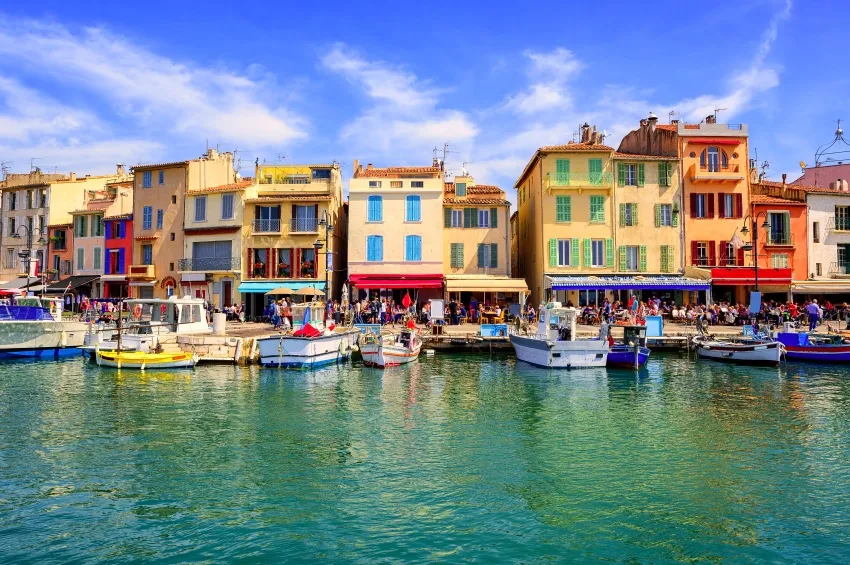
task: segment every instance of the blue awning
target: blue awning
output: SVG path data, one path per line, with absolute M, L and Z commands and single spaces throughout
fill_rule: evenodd
M 590 290 L 599 289 L 622 290 L 675 290 L 704 291 L 710 289 L 710 281 L 683 277 L 647 276 L 625 276 L 595 277 L 591 276 L 581 277 L 547 277 L 545 287 L 554 290 Z
M 324 281 L 311 280 L 307 281 L 303 279 L 294 280 L 288 279 L 279 279 L 279 280 L 256 282 L 244 282 L 240 283 L 237 290 L 241 293 L 259 293 L 264 294 L 280 287 L 287 287 L 293 290 L 298 290 L 308 287 L 315 287 L 323 291 L 325 286 Z

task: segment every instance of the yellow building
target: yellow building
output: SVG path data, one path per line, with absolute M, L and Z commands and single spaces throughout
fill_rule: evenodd
M 518 194 L 518 273 L 528 284 L 533 305 L 554 296 L 565 303 L 570 300 L 577 304 L 581 301 L 599 302 L 601 294 L 588 298 L 589 289 L 582 289 L 581 297 L 578 291 L 551 293 L 552 279 L 566 276 L 583 277 L 616 273 L 614 234 L 614 172 L 613 149 L 602 144 L 598 134 L 585 124 L 582 134 L 582 142 L 542 147 L 535 152 L 515 184 Z
M 265 293 L 283 287 L 294 291 L 313 286 L 324 292 L 326 279 L 330 285 L 328 291 L 330 299 L 337 299 L 345 276 L 345 252 L 347 225 L 342 199 L 342 179 L 338 163 L 309 165 L 257 165 L 254 183 L 245 188 L 243 271 L 238 289 L 249 316 L 260 315 L 269 299 Z
M 231 153 L 219 153 L 211 148 L 204 156 L 193 160 L 137 166 L 133 168 L 134 184 L 133 230 L 134 234 L 133 261 L 128 273 L 132 296 L 143 298 L 165 298 L 178 291 L 178 263 L 184 256 L 184 206 L 187 192 L 204 188 L 224 185 L 237 181 Z
M 462 176 L 444 184 L 443 205 L 443 270 L 448 295 L 466 305 L 474 296 L 480 303 L 489 298 L 523 304 L 527 289 L 524 280 L 511 278 L 510 205 L 501 189 L 495 186 L 476 184 L 472 176 Z

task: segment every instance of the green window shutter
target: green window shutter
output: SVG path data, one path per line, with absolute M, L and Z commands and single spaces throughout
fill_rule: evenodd
M 498 208 L 491 208 L 490 211 L 490 227 L 493 228 L 497 228 L 498 226 Z
M 451 222 L 452 210 L 449 208 L 444 208 L 444 227 L 446 228 L 450 228 L 451 226 Z
M 667 163 L 666 165 L 665 178 L 665 186 L 672 186 L 672 163 Z
M 562 223 L 571 221 L 570 216 L 570 196 L 557 195 L 556 198 L 556 222 Z
M 658 163 L 658 177 L 660 186 L 669 186 L 668 172 L 669 168 L 669 163 Z
M 667 272 L 667 246 L 662 245 L 660 248 L 660 268 L 661 272 Z
M 630 204 L 631 208 L 631 225 L 633 226 L 637 226 L 638 224 L 638 204 L 636 203 L 632 203 Z
M 570 159 L 557 159 L 556 164 L 556 173 L 570 173 Z
M 571 222 L 571 197 L 566 195 L 565 200 L 565 221 L 567 222 Z
M 619 248 L 619 270 L 623 271 L 626 270 L 626 247 L 621 245 Z
M 620 227 L 625 227 L 626 225 L 626 208 L 627 204 L 623 203 L 619 204 L 619 223 Z
M 482 268 L 486 267 L 487 263 L 485 260 L 485 248 L 484 244 L 478 244 L 477 251 L 477 264 L 478 268 Z
M 490 246 L 490 268 L 498 268 L 498 245 L 493 242 Z
M 589 162 L 590 183 L 596 185 L 602 184 L 602 159 L 589 159 L 588 164 Z
M 549 267 L 557 267 L 557 240 L 553 238 L 549 240 Z
M 585 267 L 590 267 L 592 262 L 591 247 L 591 240 L 586 237 L 583 241 L 583 259 Z
M 605 240 L 606 258 L 606 267 L 610 268 L 614 268 L 614 250 L 613 239 L 609 238 Z
M 671 223 L 673 227 L 678 227 L 679 220 L 678 218 L 679 214 L 677 213 L 671 208 Z
M 478 228 L 478 209 L 476 208 L 472 208 L 474 209 L 471 209 L 472 214 L 471 215 L 471 227 L 474 228 Z
M 590 196 L 590 208 L 591 216 L 590 218 L 591 222 L 596 222 L 600 223 L 604 222 L 604 197 L 600 196 Z
M 641 245 L 639 248 L 639 272 L 647 272 L 647 266 L 646 253 L 647 249 L 645 245 Z
M 468 208 L 463 208 L 463 214 L 464 218 L 463 225 L 464 228 L 468 228 L 472 227 L 472 209 Z
M 661 205 L 659 204 L 655 204 L 654 208 L 655 216 L 655 227 L 660 227 L 661 225 Z
M 637 177 L 638 175 L 637 184 L 639 186 L 644 186 L 645 182 L 645 163 L 637 163 Z
M 570 265 L 578 267 L 580 266 L 579 258 L 580 260 L 579 242 L 579 238 L 572 238 L 570 248 L 571 246 L 571 254 Z
M 626 181 L 625 176 L 625 165 L 622 163 L 618 163 L 618 182 L 619 186 L 624 186 Z

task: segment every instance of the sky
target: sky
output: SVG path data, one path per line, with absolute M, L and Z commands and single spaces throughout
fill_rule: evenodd
M 799 161 L 812 164 L 816 147 L 833 140 L 837 118 L 850 119 L 850 60 L 846 56 L 850 3 L 840 1 L 742 0 L 701 3 L 663 2 L 494 2 L 443 4 L 358 2 L 204 3 L 29 1 L 6 0 L 0 8 L 0 160 L 10 172 L 27 172 L 33 164 L 43 170 L 92 174 L 114 172 L 116 162 L 129 165 L 196 158 L 209 146 L 236 152 L 243 176 L 253 175 L 253 162 L 326 163 L 337 160 L 349 178 L 354 159 L 377 166 L 426 165 L 448 143 L 447 172 L 459 173 L 464 165 L 478 182 L 500 185 L 515 203 L 514 182 L 537 147 L 570 141 L 584 121 L 607 133 L 606 144 L 614 146 L 651 111 L 665 124 L 670 116 L 695 124 L 719 107 L 718 122 L 749 124 L 751 157 L 769 163 L 768 178 L 799 177 Z

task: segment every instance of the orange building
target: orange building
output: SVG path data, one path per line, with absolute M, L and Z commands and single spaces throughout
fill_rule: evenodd
M 808 260 L 807 229 L 808 219 L 805 190 L 780 182 L 762 180 L 751 185 L 751 215 L 759 230 L 757 252 L 759 269 L 791 269 L 793 281 L 805 281 L 808 277 Z M 775 289 L 783 293 L 787 292 L 787 288 Z M 769 291 L 769 287 L 761 290 Z
M 73 224 L 69 223 L 62 223 L 48 226 L 50 236 L 49 247 L 49 265 L 48 263 L 49 275 L 47 279 L 50 282 L 73 275 Z

